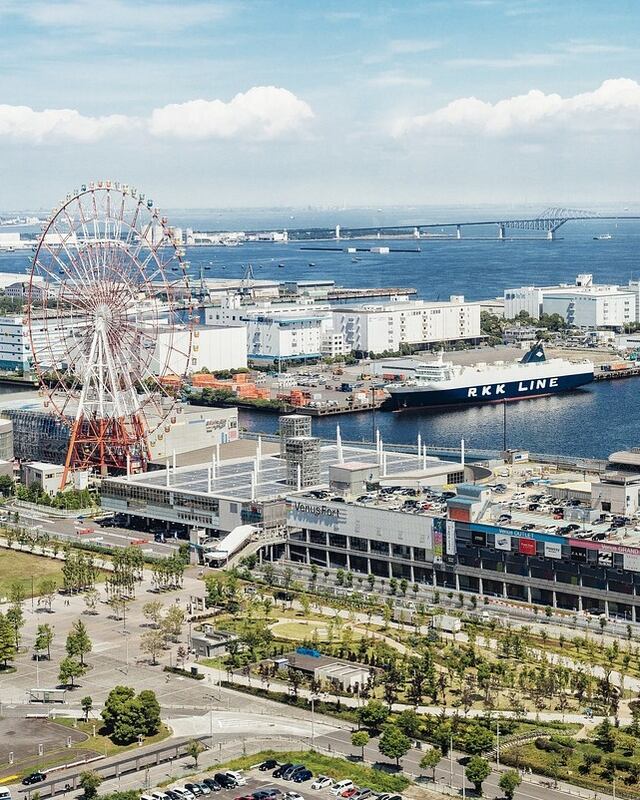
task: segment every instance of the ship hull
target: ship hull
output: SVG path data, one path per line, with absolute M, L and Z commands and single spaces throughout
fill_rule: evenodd
M 554 377 L 537 378 L 482 384 L 438 390 L 429 390 L 418 387 L 404 387 L 396 389 L 387 386 L 390 395 L 389 404 L 392 410 L 401 411 L 407 409 L 457 406 L 504 402 L 541 397 L 574 390 L 593 381 L 593 372 L 587 372 Z

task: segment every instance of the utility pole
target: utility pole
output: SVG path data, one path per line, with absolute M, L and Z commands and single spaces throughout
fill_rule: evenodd
M 496 766 L 499 767 L 500 763 L 500 732 L 499 721 L 497 721 L 496 726 L 497 739 L 496 754 Z
M 453 736 L 451 733 L 450 738 L 450 745 L 449 749 L 450 763 L 450 777 L 449 786 L 453 788 Z
M 505 399 L 503 402 L 503 450 L 506 451 L 507 449 L 507 404 Z

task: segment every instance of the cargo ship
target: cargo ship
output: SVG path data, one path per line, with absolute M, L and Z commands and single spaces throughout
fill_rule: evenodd
M 443 360 L 442 351 L 438 356 L 437 360 L 417 367 L 413 376 L 401 382 L 387 384 L 385 388 L 390 396 L 389 406 L 396 411 L 407 409 L 454 406 L 509 401 L 544 396 L 573 390 L 594 380 L 594 364 L 588 360 L 576 362 L 561 358 L 547 359 L 542 344 L 537 343 L 519 361 L 507 362 L 481 363 L 471 366 L 456 365 Z

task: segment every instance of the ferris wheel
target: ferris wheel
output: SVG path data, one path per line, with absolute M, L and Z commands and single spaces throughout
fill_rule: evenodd
M 45 405 L 72 426 L 62 485 L 64 488 L 70 470 L 97 468 L 103 475 L 111 471 L 140 471 L 150 458 L 149 436 L 173 420 L 180 409 L 175 400 L 176 389 L 189 370 L 193 331 L 191 295 L 183 249 L 151 200 L 123 183 L 99 182 L 83 186 L 58 206 L 44 226 L 32 260 L 28 298 L 28 324 L 34 371 L 46 396 Z

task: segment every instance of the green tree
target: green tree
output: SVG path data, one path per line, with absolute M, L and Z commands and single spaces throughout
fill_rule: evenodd
M 615 748 L 615 739 L 611 723 L 607 717 L 595 728 L 594 735 L 594 742 L 599 748 L 605 752 L 613 752 Z
M 442 758 L 442 753 L 440 749 L 436 747 L 431 747 L 420 760 L 420 767 L 423 769 L 432 769 L 432 779 L 435 783 L 435 771 Z
M 160 705 L 157 699 L 155 692 L 151 690 L 142 690 L 138 696 L 142 709 L 144 720 L 144 734 L 148 736 L 152 736 L 159 732 L 161 722 L 161 712 Z
M 521 778 L 519 774 L 516 770 L 508 770 L 501 774 L 499 781 L 499 787 L 504 793 L 506 800 L 513 800 L 514 795 L 516 790 L 521 783 Z
M 88 722 L 89 714 L 93 706 L 92 696 L 84 696 L 81 701 L 81 707 L 84 713 L 85 718 L 85 722 Z
M 361 748 L 361 760 L 364 761 L 364 750 L 370 739 L 368 732 L 363 730 L 352 732 L 351 741 L 352 746 Z
M 160 623 L 162 632 L 168 640 L 177 641 L 180 637 L 185 618 L 185 611 L 176 605 L 172 605 L 167 610 Z
M 17 651 L 20 645 L 20 632 L 25 623 L 25 620 L 21 605 L 16 603 L 10 606 L 6 613 L 6 618 L 13 632 L 16 650 Z
M 396 724 L 398 728 L 410 738 L 415 739 L 420 736 L 422 729 L 422 722 L 420 716 L 412 709 L 406 709 L 399 714 L 396 719 Z
M 472 724 L 467 727 L 464 736 L 464 749 L 469 753 L 476 755 L 491 749 L 494 743 L 494 737 L 492 732 L 483 726 L 476 724 Z
M 59 673 L 58 678 L 60 683 L 72 687 L 76 686 L 74 682 L 76 678 L 80 677 L 85 673 L 86 669 L 80 662 L 71 656 L 66 656 L 61 662 L 59 666 Z
M 157 665 L 157 655 L 164 649 L 165 643 L 165 636 L 163 632 L 159 630 L 149 630 L 142 635 L 140 642 L 140 648 L 142 652 L 148 654 L 151 658 L 151 665 Z
M 54 637 L 54 633 L 52 627 L 48 624 L 38 624 L 34 645 L 34 649 L 38 656 L 46 650 L 48 660 L 51 660 L 51 647 Z
M 114 727 L 118 717 L 127 702 L 135 697 L 135 690 L 130 687 L 119 685 L 111 690 L 104 704 L 101 714 L 104 721 L 108 733 L 112 733 Z
M 389 725 L 384 730 L 378 742 L 378 749 L 385 757 L 396 759 L 396 765 L 399 765 L 399 759 L 405 755 L 411 748 L 411 741 L 399 728 L 393 725 Z
M 151 623 L 153 627 L 158 627 L 161 621 L 164 604 L 158 600 L 153 600 L 144 604 L 142 608 L 143 616 Z
M 86 771 L 80 774 L 79 785 L 83 790 L 85 800 L 92 800 L 97 797 L 98 789 L 104 780 L 101 775 L 94 771 Z
M 186 753 L 194 759 L 194 765 L 197 769 L 198 765 L 199 756 L 205 749 L 204 745 L 199 741 L 194 739 L 189 742 L 186 749 Z
M 9 600 L 12 605 L 16 605 L 21 606 L 24 602 L 26 596 L 24 586 L 21 581 L 16 581 L 11 584 L 9 592 Z
M 84 669 L 85 665 L 84 657 L 88 653 L 92 651 L 92 643 L 87 630 L 86 626 L 82 620 L 77 620 L 73 625 L 67 637 L 66 644 L 66 652 L 71 658 L 79 657 L 79 663 Z
M 368 703 L 357 710 L 357 715 L 359 723 L 364 726 L 373 730 L 379 730 L 381 726 L 385 723 L 390 713 L 389 709 L 384 703 L 379 700 L 369 700 Z
M 473 784 L 477 794 L 482 796 L 482 783 L 491 774 L 491 766 L 487 760 L 478 755 L 473 755 L 469 761 L 465 770 L 465 776 Z
M 12 660 L 16 653 L 15 639 L 13 629 L 5 614 L 0 613 L 0 659 L 5 669 L 8 667 L 8 662 Z
M 40 595 L 39 605 L 41 601 L 45 606 L 48 612 L 51 613 L 52 609 L 52 604 L 57 591 L 57 582 L 52 578 L 43 578 L 38 584 L 38 591 Z

